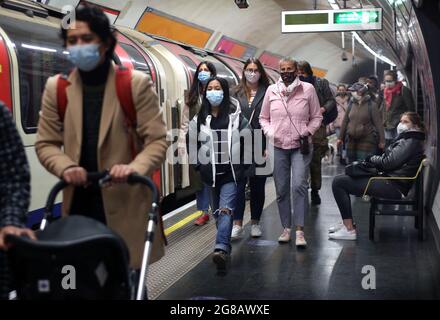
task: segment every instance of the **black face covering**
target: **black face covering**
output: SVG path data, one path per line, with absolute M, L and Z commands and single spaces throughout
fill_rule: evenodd
M 281 72 L 280 74 L 283 81 L 284 82 L 289 84 L 293 82 L 294 81 L 296 77 L 296 73 L 293 71 L 291 72 Z
M 301 76 L 299 77 L 301 81 L 311 83 L 309 84 L 314 84 L 315 81 L 314 76 Z

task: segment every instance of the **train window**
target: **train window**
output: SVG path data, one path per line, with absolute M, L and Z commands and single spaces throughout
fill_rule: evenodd
M 67 60 L 65 50 L 62 46 L 62 41 L 59 36 L 59 29 L 22 20 L 17 20 L 3 15 L 0 20 L 0 26 L 7 34 L 13 43 L 18 57 L 21 115 L 21 120 L 23 128 L 26 133 L 35 133 L 37 127 L 42 95 L 48 77 L 58 73 L 67 73 L 72 67 L 71 63 Z
M 147 62 L 140 52 L 139 54 L 137 49 L 131 45 L 123 43 L 120 42 L 119 45 L 127 52 L 130 57 L 131 61 L 133 64 L 135 70 L 138 70 L 143 72 L 147 74 L 151 77 L 151 71 Z
M 197 68 L 197 66 L 193 60 L 189 57 L 185 55 L 180 54 L 179 57 L 183 60 L 184 60 L 187 65 L 188 68 L 191 73 L 192 77 L 195 73 Z

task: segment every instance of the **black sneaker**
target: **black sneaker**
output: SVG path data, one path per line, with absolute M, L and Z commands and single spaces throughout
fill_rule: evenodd
M 311 202 L 313 205 L 317 205 L 321 204 L 321 199 L 319 195 L 318 191 L 312 190 L 311 193 Z
M 227 254 L 225 251 L 221 250 L 218 250 L 213 253 L 213 261 L 216 265 L 218 270 L 225 270 L 226 268 L 227 258 Z

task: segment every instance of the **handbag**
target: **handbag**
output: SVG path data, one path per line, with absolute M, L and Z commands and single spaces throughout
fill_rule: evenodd
M 381 174 L 379 172 L 374 165 L 365 161 L 360 161 L 362 162 L 355 161 L 345 167 L 345 174 L 351 177 L 368 177 L 377 176 Z

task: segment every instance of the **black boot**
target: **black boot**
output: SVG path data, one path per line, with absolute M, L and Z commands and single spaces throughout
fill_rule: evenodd
M 320 198 L 318 190 L 312 190 L 311 193 L 311 202 L 313 205 L 317 205 L 321 204 L 321 198 Z

